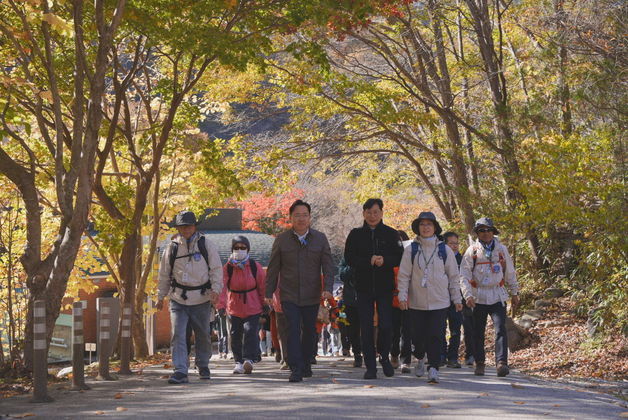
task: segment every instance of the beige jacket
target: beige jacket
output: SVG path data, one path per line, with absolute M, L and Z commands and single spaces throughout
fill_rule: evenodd
M 446 263 L 438 254 L 438 246 L 439 240 L 435 237 L 426 239 L 420 237 L 413 240 L 421 245 L 413 264 L 411 260 L 412 246 L 408 245 L 404 250 L 399 269 L 398 278 L 399 301 L 407 301 L 410 309 L 421 310 L 435 310 L 448 308 L 452 302 L 461 304 L 461 298 L 458 267 L 454 253 L 448 246 L 444 247 L 447 253 Z M 428 274 L 426 283 L 424 288 L 421 282 L 424 276 L 426 259 L 428 263 Z
M 490 305 L 500 302 L 505 303 L 508 298 L 507 287 L 511 295 L 517 295 L 519 288 L 513 263 L 506 247 L 495 237 L 495 245 L 490 262 L 480 241 L 475 241 L 465 252 L 460 268 L 460 281 L 464 298 L 466 299 L 470 296 L 474 297 L 475 303 Z M 474 265 L 474 253 L 476 261 Z
M 190 254 L 196 254 L 190 257 L 176 258 L 172 272 L 178 283 L 191 286 L 199 286 L 205 284 L 209 278 L 211 285 L 211 290 L 219 295 L 223 289 L 223 273 L 222 264 L 216 246 L 206 237 L 205 242 L 208 254 L 209 268 L 199 251 L 197 244 L 201 234 L 196 232 L 190 240 L 189 247 L 184 238 L 177 234 L 172 240 L 178 243 L 177 256 L 184 256 Z M 158 294 L 159 301 L 166 296 L 178 303 L 189 306 L 204 303 L 210 300 L 209 291 L 202 295 L 200 290 L 187 290 L 187 300 L 181 298 L 182 290 L 178 288 L 173 292 L 170 282 L 170 252 L 172 248 L 168 245 L 160 260 Z

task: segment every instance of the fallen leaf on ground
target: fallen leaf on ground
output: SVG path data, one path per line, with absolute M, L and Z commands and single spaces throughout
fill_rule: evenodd
M 96 411 L 95 414 L 98 415 L 102 415 L 106 413 L 103 411 Z
M 167 363 L 163 365 L 163 368 L 166 369 L 171 369 L 172 367 L 172 365 Z
M 116 411 L 120 412 L 127 411 L 128 409 L 124 407 L 118 407 L 117 406 Z
M 334 378 L 332 378 L 332 382 L 335 384 L 337 384 L 338 383 L 336 379 Z
M 168 379 L 169 377 L 169 375 L 163 375 L 159 378 L 162 379 Z
M 562 405 L 558 404 L 554 404 L 553 407 L 559 407 Z
M 620 415 L 621 418 L 628 418 L 628 412 L 622 412 Z
M 524 386 L 522 385 L 517 384 L 513 383 L 511 383 L 511 387 L 515 389 L 524 389 Z
M 430 406 L 430 404 L 429 404 L 425 403 L 427 404 L 423 404 L 422 403 L 421 408 L 429 408 Z
M 485 392 L 481 393 L 478 396 L 478 398 L 483 397 L 489 396 L 489 393 Z
M 23 413 L 25 414 L 14 415 L 11 417 L 16 418 L 21 418 L 32 417 L 36 415 L 33 413 Z
M 522 401 L 521 401 L 514 401 L 515 405 L 516 404 L 522 405 L 526 403 Z
M 114 395 L 114 399 L 122 399 L 123 397 L 124 396 L 120 393 L 117 393 Z
M 364 385 L 364 388 L 373 388 L 376 386 L 374 385 Z

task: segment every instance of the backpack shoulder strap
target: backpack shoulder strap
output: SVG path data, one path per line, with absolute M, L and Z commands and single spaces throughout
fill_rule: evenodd
M 255 280 L 257 281 L 257 263 L 251 258 L 249 258 L 249 261 L 251 272 Z
M 175 261 L 177 256 L 178 250 L 178 243 L 174 241 L 172 241 L 169 247 L 169 251 L 170 253 L 169 257 L 170 269 L 170 277 L 172 280 L 173 276 L 173 269 Z
M 438 251 L 439 257 L 443 260 L 443 264 L 446 264 L 447 258 L 447 254 L 446 245 L 444 242 L 440 242 L 438 245 L 439 250 Z
M 255 261 L 251 258 L 249 260 L 251 272 L 255 280 L 257 280 L 257 265 Z M 229 264 L 227 264 L 227 270 L 228 282 L 227 287 L 230 288 L 230 283 L 233 273 L 233 265 Z
M 411 244 L 411 259 L 412 265 L 414 265 L 414 261 L 417 254 L 419 250 L 418 247 L 418 243 L 414 241 Z
M 472 272 L 475 268 L 477 263 L 477 246 L 476 248 L 474 244 L 473 249 L 473 253 L 472 255 L 473 263 Z
M 205 236 L 201 234 L 197 243 L 199 250 L 199 251 L 203 257 L 209 270 L 210 270 L 209 262 L 208 253 L 205 241 Z

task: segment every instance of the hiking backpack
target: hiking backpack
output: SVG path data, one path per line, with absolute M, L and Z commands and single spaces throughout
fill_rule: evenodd
M 173 293 L 174 293 L 176 288 L 182 289 L 181 297 L 183 300 L 187 300 L 187 291 L 192 290 L 201 290 L 201 294 L 204 295 L 207 289 L 211 289 L 211 283 L 209 279 L 204 285 L 194 286 L 183 285 L 177 282 L 173 275 L 174 264 L 176 259 L 188 257 L 195 255 L 195 253 L 177 256 L 179 243 L 172 241 L 170 245 L 170 253 L 169 257 L 170 267 L 170 280 Z M 210 271 L 208 253 L 204 236 L 200 235 L 197 244 L 200 253 L 204 259 L 208 268 Z

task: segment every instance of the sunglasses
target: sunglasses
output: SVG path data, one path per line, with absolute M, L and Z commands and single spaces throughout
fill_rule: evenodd
M 236 246 L 232 249 L 237 250 L 246 250 L 249 249 L 245 246 Z
M 478 228 L 476 231 L 479 233 L 491 232 L 494 230 L 491 228 Z

